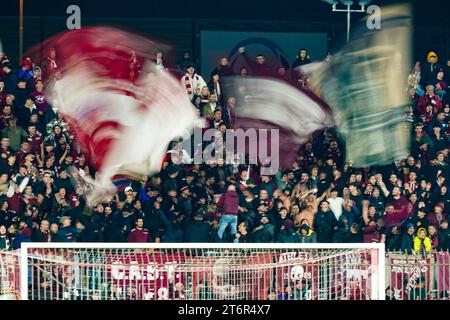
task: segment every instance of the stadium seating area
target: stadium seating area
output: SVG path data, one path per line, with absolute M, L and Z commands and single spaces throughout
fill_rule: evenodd
M 27 56 L 18 66 L 3 54 L 0 64 L 0 129 L 2 134 L 0 156 L 0 250 L 12 250 L 20 248 L 22 242 L 148 242 L 321 243 L 385 243 L 387 250 L 425 255 L 435 250 L 448 250 L 450 246 L 448 223 L 450 206 L 449 180 L 450 110 L 448 95 L 450 80 L 450 60 L 443 64 L 433 52 L 413 67 L 410 75 L 405 74 L 405 92 L 410 98 L 410 105 L 405 110 L 405 122 L 413 122 L 411 153 L 408 158 L 383 167 L 353 168 L 352 162 L 345 163 L 345 152 L 339 132 L 328 129 L 315 134 L 299 149 L 296 162 L 272 176 L 260 176 L 260 166 L 220 163 L 188 164 L 176 165 L 167 157 L 160 174 L 121 184 L 118 193 L 110 201 L 88 208 L 81 186 L 73 183 L 71 167 L 84 171 L 88 176 L 95 177 L 93 168 L 61 114 L 47 101 L 45 86 L 60 77 L 57 51 L 52 51 L 44 61 L 33 61 Z M 240 76 L 265 75 L 300 86 L 307 86 L 307 81 L 296 73 L 283 67 L 273 68 L 265 64 L 264 57 L 258 56 L 255 61 L 242 50 L 241 54 L 249 61 L 247 69 L 234 70 L 224 58 L 215 70 L 197 74 L 191 57 L 186 53 L 175 67 L 165 66 L 163 53 L 156 56 L 157 72 L 175 72 L 200 113 L 212 129 L 223 130 L 234 126 L 234 110 L 241 97 L 227 96 L 221 85 L 221 78 L 233 74 Z M 132 82 L 143 71 L 138 58 L 131 53 L 129 70 L 124 70 Z M 300 50 L 298 59 L 291 64 L 296 67 L 311 63 L 307 50 Z

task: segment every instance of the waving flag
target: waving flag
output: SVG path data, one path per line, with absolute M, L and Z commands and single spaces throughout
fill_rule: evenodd
M 166 72 L 150 73 L 151 66 L 150 55 L 157 43 L 139 36 L 113 29 L 99 28 L 88 28 L 66 33 L 46 41 L 39 50 L 56 47 L 62 78 L 49 83 L 48 88 L 51 103 L 56 106 L 69 123 L 77 138 L 97 172 L 95 180 L 87 176 L 83 177 L 91 186 L 88 198 L 93 203 L 115 192 L 114 180 L 119 177 L 139 179 L 144 175 L 159 172 L 167 148 L 171 140 L 181 135 L 190 134 L 197 117 L 195 110 L 178 81 Z M 131 51 L 144 60 L 143 72 L 137 80 L 131 82 L 128 75 Z
M 354 166 L 359 167 L 388 164 L 394 161 L 406 158 L 409 152 L 410 140 L 410 129 L 408 124 L 405 120 L 405 108 L 408 104 L 408 99 L 405 93 L 404 86 L 410 65 L 411 39 L 411 21 L 410 10 L 407 5 L 391 7 L 384 7 L 382 11 L 383 17 L 381 30 L 370 30 L 364 27 L 356 37 L 340 52 L 334 55 L 330 63 L 324 63 L 312 73 L 310 85 L 318 95 L 330 105 L 334 113 L 338 129 L 346 139 L 346 154 L 347 160 L 353 160 Z
M 258 145 L 274 146 L 275 150 L 271 149 L 269 153 L 279 152 L 280 167 L 285 168 L 291 165 L 295 160 L 299 146 L 310 138 L 313 133 L 324 128 L 333 126 L 334 122 L 332 112 L 326 104 L 306 89 L 301 90 L 285 82 L 274 79 L 264 78 L 249 78 L 245 80 L 236 78 L 227 80 L 231 94 L 237 97 L 238 103 L 235 111 L 236 115 L 236 125 L 241 129 L 247 130 L 252 129 L 261 132 L 260 130 L 277 130 L 279 141 L 272 141 L 273 136 L 258 135 Z M 271 173 L 276 174 L 276 171 Z

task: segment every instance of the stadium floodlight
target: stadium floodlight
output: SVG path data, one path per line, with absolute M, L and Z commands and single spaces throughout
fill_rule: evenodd
M 333 6 L 332 7 L 332 11 L 335 12 L 343 12 L 347 13 L 347 42 L 349 42 L 350 38 L 351 13 L 366 13 L 365 6 L 371 2 L 371 0 L 360 0 L 359 2 L 360 8 L 358 9 L 351 9 L 352 6 L 354 2 L 353 0 L 342 0 L 338 1 L 334 0 L 321 0 L 328 3 Z M 346 6 L 346 8 L 344 9 L 339 9 L 338 10 L 337 5 L 339 1 L 341 4 Z
M 334 5 L 338 3 L 338 1 L 336 0 L 322 0 L 322 1 L 327 3 L 331 5 Z

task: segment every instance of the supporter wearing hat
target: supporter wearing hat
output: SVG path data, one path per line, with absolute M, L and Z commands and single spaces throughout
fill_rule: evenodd
M 207 86 L 206 82 L 205 81 L 202 77 L 202 76 L 196 73 L 196 67 L 194 63 L 192 62 L 188 62 L 184 67 L 186 73 L 181 79 L 182 86 L 186 89 L 186 93 L 192 101 L 192 99 L 197 90 Z
M 301 243 L 317 243 L 317 238 L 316 234 L 310 227 L 305 224 L 304 224 L 299 228 L 300 242 Z
M 423 86 L 432 82 L 435 77 L 437 71 L 441 68 L 439 64 L 438 63 L 438 58 L 437 54 L 433 51 L 430 51 L 427 55 L 427 62 L 426 62 L 422 65 L 421 72 L 421 83 Z

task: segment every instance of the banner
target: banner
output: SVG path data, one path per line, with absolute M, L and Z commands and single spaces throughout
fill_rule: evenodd
M 430 258 L 423 259 L 412 256 L 387 256 L 386 264 L 391 266 L 391 286 L 394 291 L 395 297 L 398 300 L 408 300 L 410 291 L 414 289 L 416 284 L 420 278 L 425 278 L 425 286 L 426 292 L 429 292 L 431 283 L 432 283 L 430 268 L 431 264 Z
M 438 294 L 440 294 L 444 291 L 446 291 L 450 293 L 450 253 L 448 252 L 437 252 L 436 254 L 437 272 L 437 288 Z
M 163 255 L 158 253 L 156 254 L 141 254 L 137 253 L 132 255 L 114 255 L 114 258 L 107 262 L 111 267 L 108 271 L 108 281 L 111 287 L 111 295 L 125 296 L 127 300 L 160 300 L 185 299 L 184 288 L 185 284 L 184 272 L 181 272 L 176 268 L 185 263 L 185 255 L 181 252 Z

